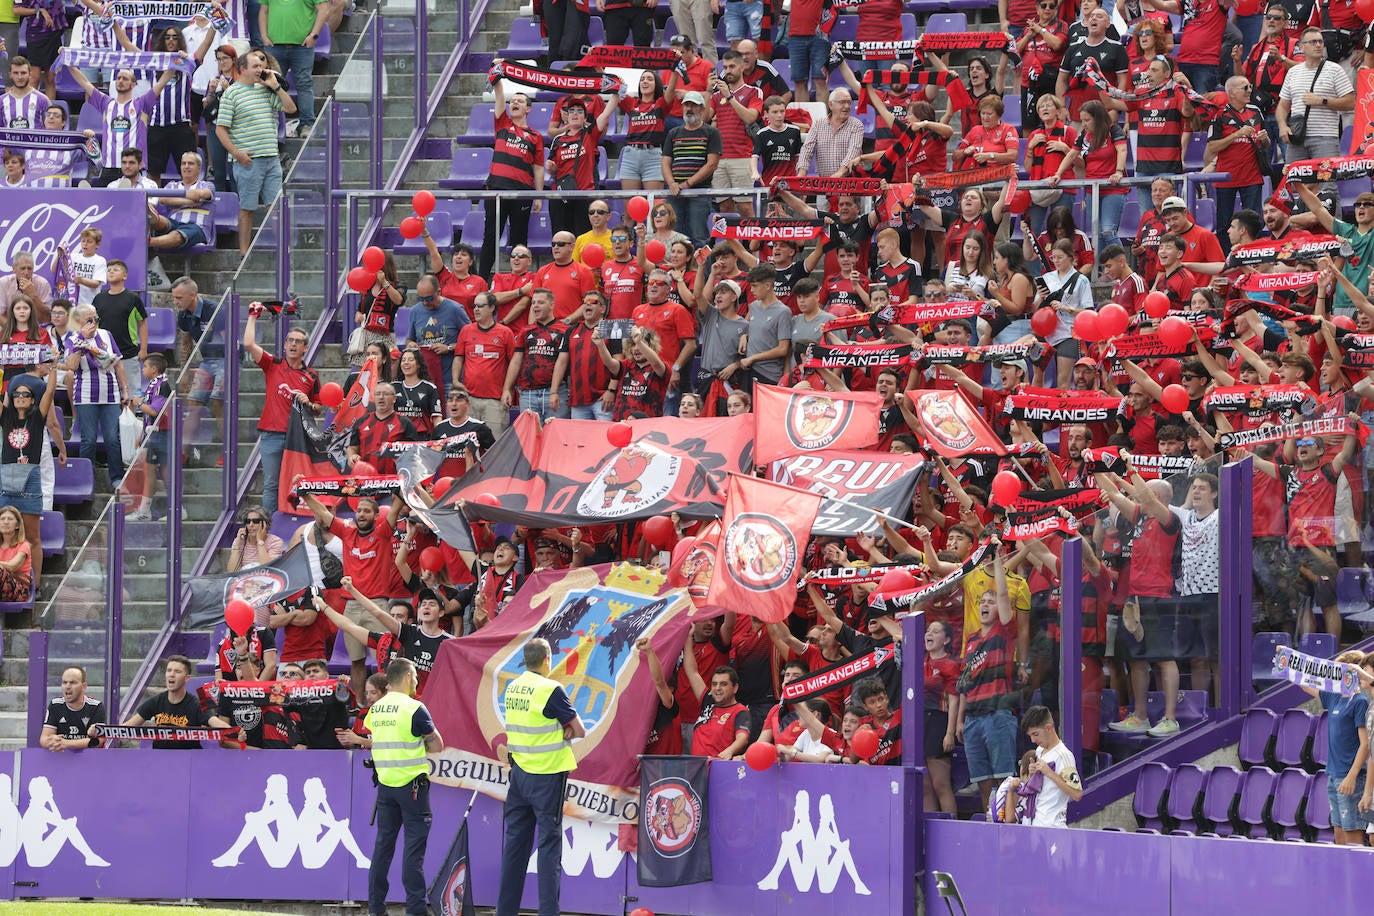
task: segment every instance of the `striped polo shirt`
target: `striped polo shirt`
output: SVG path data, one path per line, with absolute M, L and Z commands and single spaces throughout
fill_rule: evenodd
M 102 158 L 101 165 L 105 168 L 119 168 L 122 151 L 127 148 L 147 149 L 147 135 L 148 117 L 155 103 L 155 97 L 152 91 L 132 97 L 125 101 L 116 101 L 98 89 L 89 94 L 87 101 L 102 113 L 104 125 L 101 147 Z
M 49 101 L 43 92 L 33 89 L 22 96 L 16 96 L 11 88 L 0 96 L 0 126 L 15 129 L 41 129 L 44 124 L 44 115 L 49 106 Z
M 248 84 L 237 82 L 224 93 L 221 101 L 217 123 L 225 127 L 237 148 L 245 152 L 252 158 L 274 157 L 278 155 L 277 129 L 278 114 L 283 107 L 278 94 L 261 84 Z
M 120 402 L 118 383 L 114 367 L 119 358 L 119 352 L 110 333 L 103 329 L 98 329 L 91 340 L 96 342 L 99 353 L 109 359 L 108 368 L 102 368 L 96 354 L 87 350 L 87 340 L 78 333 L 70 333 L 66 340 L 68 354 L 86 351 L 75 370 L 72 396 L 74 404 L 116 404 Z
M 210 231 L 210 210 L 213 200 L 212 199 L 190 206 L 183 207 L 158 205 L 159 211 L 170 220 L 197 225 L 209 235 Z M 203 190 L 214 191 L 214 185 L 204 180 L 193 182 L 189 189 L 180 179 L 167 182 L 162 188 L 172 196 L 182 196 L 175 193 L 190 190 Z

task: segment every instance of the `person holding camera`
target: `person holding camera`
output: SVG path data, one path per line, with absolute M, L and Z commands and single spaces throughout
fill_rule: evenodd
M 258 208 L 269 206 L 281 190 L 282 172 L 277 139 L 277 118 L 279 113 L 294 114 L 298 108 L 286 90 L 280 73 L 269 67 L 269 57 L 261 50 L 254 50 L 235 61 L 235 83 L 224 94 L 220 101 L 215 134 L 233 162 L 231 167 L 240 199 L 238 230 L 240 253 L 246 255 L 251 238 L 253 215 Z

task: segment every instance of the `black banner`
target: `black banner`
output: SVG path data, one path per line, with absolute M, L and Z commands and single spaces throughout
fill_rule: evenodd
M 468 820 L 465 815 L 445 860 L 428 892 L 428 903 L 437 916 L 475 916 L 475 908 L 472 897 L 471 878 L 468 849 Z
M 713 877 L 709 833 L 709 767 L 707 758 L 684 756 L 663 756 L 641 755 L 640 800 L 641 804 L 638 833 L 637 872 L 638 884 L 647 887 L 672 887 L 711 881 Z
M 311 586 L 324 583 L 319 571 L 313 568 L 305 544 L 301 543 L 271 562 L 237 572 L 194 577 L 189 581 L 186 605 L 187 629 L 203 629 L 212 627 L 223 619 L 225 607 L 234 599 L 242 599 L 259 608 L 284 599 Z
M 322 429 L 319 421 L 297 402 L 293 402 L 287 426 L 281 465 L 281 479 L 289 484 L 279 489 L 278 506 L 266 507 L 269 512 L 281 511 L 298 514 L 309 514 L 309 510 L 301 507 L 291 499 L 289 483 L 298 475 L 309 477 L 336 475 L 347 470 L 347 448 L 352 429 Z M 322 500 L 332 506 L 332 496 Z
M 236 704 L 258 706 L 317 706 L 349 701 L 350 691 L 348 684 L 339 677 L 321 679 L 290 681 L 226 681 L 219 684 L 219 696 Z
M 913 350 L 909 344 L 878 344 L 868 345 L 858 344 L 830 345 L 814 343 L 806 351 L 804 368 L 867 368 L 905 365 L 910 361 Z
M 924 586 L 888 595 L 875 591 L 869 601 L 870 617 L 891 613 L 900 609 L 907 609 L 938 597 L 948 591 L 960 582 L 982 562 L 992 542 L 984 541 L 977 546 L 958 568 L 941 579 Z

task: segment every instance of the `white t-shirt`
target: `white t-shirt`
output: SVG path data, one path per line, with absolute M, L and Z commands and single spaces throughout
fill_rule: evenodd
M 78 251 L 70 256 L 71 269 L 75 277 L 85 280 L 97 280 L 103 285 L 106 281 L 107 262 L 105 258 L 97 254 L 87 258 Z M 92 304 L 95 296 L 101 288 L 78 285 L 79 289 L 78 305 Z
M 1199 517 L 1194 510 L 1169 507 L 1180 523 L 1181 575 L 1178 584 L 1180 594 L 1184 596 L 1219 594 L 1220 542 L 1219 511 L 1214 510 L 1205 517 Z
M 1031 826 L 1067 826 L 1066 813 L 1069 797 L 1050 776 L 1045 776 L 1042 788 L 1036 797 L 1035 813 Z M 1055 773 L 1071 785 L 1080 786 L 1080 778 L 1073 755 L 1062 741 L 1049 750 L 1036 748 L 1037 759 L 1044 760 L 1052 765 Z

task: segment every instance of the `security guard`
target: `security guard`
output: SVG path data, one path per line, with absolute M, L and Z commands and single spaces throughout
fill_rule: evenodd
M 510 769 L 510 779 L 504 813 L 505 839 L 496 916 L 517 916 L 537 823 L 539 835 L 537 871 L 538 876 L 539 916 L 558 916 L 561 872 L 562 807 L 568 773 L 577 766 L 570 739 L 585 737 L 585 729 L 561 686 L 549 678 L 551 647 L 545 639 L 534 638 L 523 649 L 525 672 L 508 684 L 504 697 Z
M 375 916 L 387 913 L 388 877 L 398 835 L 403 826 L 406 834 L 401 877 L 406 893 L 406 915 L 428 916 L 423 864 L 431 818 L 427 753 L 438 753 L 444 744 L 426 707 L 414 697 L 418 683 L 417 669 L 410 659 L 396 658 L 387 667 L 388 692 L 371 707 L 365 722 L 372 735 L 372 763 L 378 791 L 376 809 L 377 830 L 369 874 L 369 912 Z

